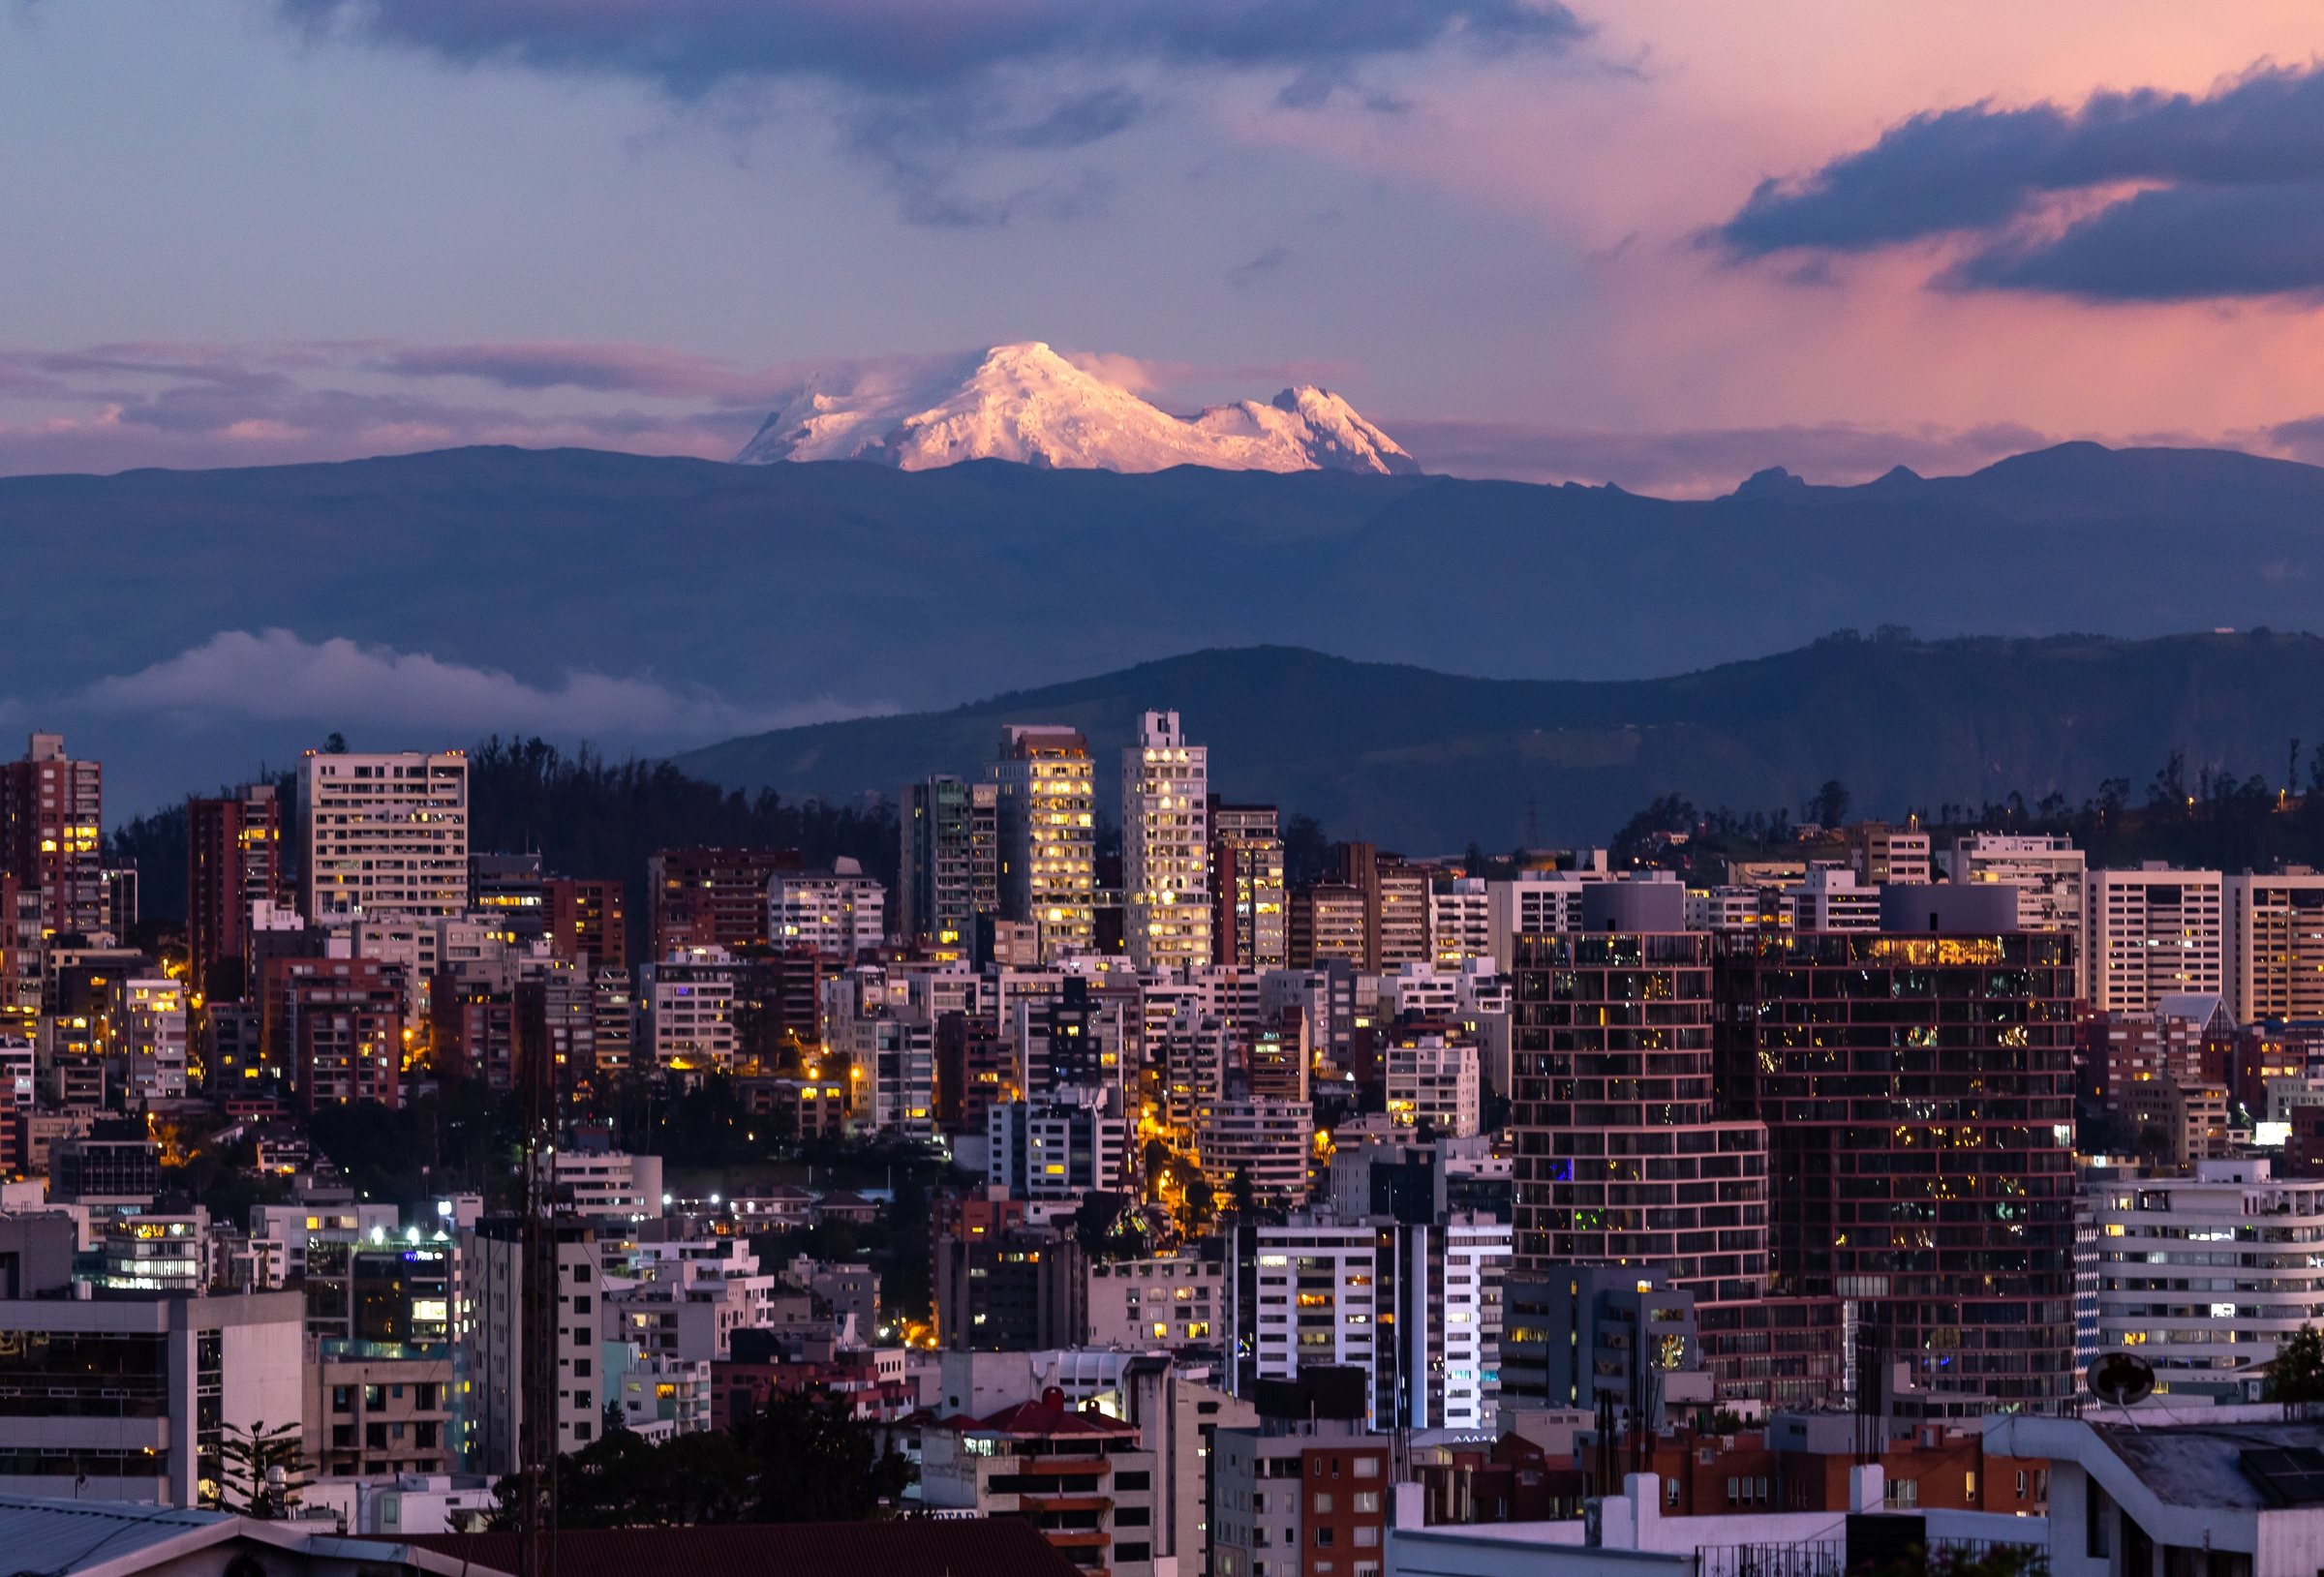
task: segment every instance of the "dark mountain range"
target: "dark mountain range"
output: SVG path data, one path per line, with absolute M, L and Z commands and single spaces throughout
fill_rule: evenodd
M 1966 477 L 1924 480 L 1901 471 L 1861 488 L 1818 488 L 1767 471 L 1721 500 L 1675 502 L 1597 488 L 1319 472 L 1041 470 L 993 460 L 915 472 L 846 462 L 747 467 L 594 452 L 477 448 L 336 465 L 0 479 L 0 538 L 15 561 L 45 565 L 40 595 L 15 601 L 0 714 L 56 729 L 108 763 L 108 804 L 124 810 L 289 756 L 337 727 L 360 747 L 443 743 L 498 728 L 660 754 L 819 697 L 830 712 L 926 709 L 1218 647 L 1275 644 L 1498 679 L 1633 680 L 1757 657 L 1842 626 L 1909 625 L 1925 637 L 2099 631 L 2131 638 L 2223 626 L 2324 627 L 2324 470 L 2226 452 L 2105 449 L 2081 443 L 2018 457 Z M 235 707 L 216 698 L 255 689 L 222 657 L 161 684 L 90 688 L 198 648 L 221 631 L 281 626 L 311 643 L 340 637 L 506 674 L 561 696 L 557 708 L 447 717 L 416 674 L 308 677 Z M 563 690 L 573 670 L 659 682 L 710 720 L 648 729 Z
M 1511 848 L 1532 835 L 1545 845 L 1601 844 L 1649 800 L 1676 791 L 1703 809 L 1784 810 L 1793 819 L 1827 778 L 1845 783 L 1860 815 L 2060 794 L 2078 804 L 2110 778 L 2127 779 L 2133 801 L 2176 750 L 2191 794 L 2208 771 L 2284 783 L 2294 739 L 2324 745 L 2324 638 L 2255 631 L 2127 642 L 2084 636 L 1920 642 L 1894 630 L 1874 638 L 1839 635 L 1780 655 L 1651 682 L 1491 682 L 1279 648 L 1210 651 L 943 712 L 828 724 L 745 738 L 675 758 L 680 770 L 731 786 L 834 799 L 883 793 L 934 771 L 978 775 L 1006 721 L 1078 724 L 1098 751 L 1098 805 L 1117 804 L 1118 753 L 1145 708 L 1178 709 L 1191 738 L 1209 745 L 1213 790 L 1316 815 L 1330 833 L 1420 854 Z M 2301 781 L 2324 753 L 2302 754 Z

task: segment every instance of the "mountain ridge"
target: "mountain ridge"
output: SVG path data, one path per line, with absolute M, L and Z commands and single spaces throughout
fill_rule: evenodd
M 674 756 L 680 769 L 728 787 L 841 801 L 875 792 L 894 799 L 903 782 L 937 772 L 978 776 L 1003 722 L 1057 722 L 1085 728 L 1098 760 L 1098 804 L 1111 810 L 1137 713 L 1149 708 L 1179 710 L 1189 740 L 1208 744 L 1215 792 L 1317 815 L 1331 833 L 1423 854 L 1518 844 L 1530 823 L 1546 843 L 1601 843 L 1649 800 L 1676 791 L 1706 809 L 1798 811 L 1827 777 L 1848 783 L 1863 815 L 2060 792 L 2078 803 L 2111 776 L 2142 786 L 2174 749 L 2186 750 L 2189 780 L 2206 767 L 2280 781 L 2288 740 L 2324 741 L 2324 637 L 2255 631 L 2127 641 L 2090 635 L 1918 641 L 1896 631 L 1872 639 L 1845 631 L 1786 652 L 1654 680 L 1600 682 L 1481 679 L 1275 646 L 1205 651 L 1059 684 L 1006 692 L 942 711 L 774 731 Z
M 1012 461 L 1043 469 L 1093 469 L 1139 473 L 1188 464 L 1239 470 L 1338 470 L 1376 474 L 1418 474 L 1420 464 L 1343 399 L 1312 384 L 1288 387 L 1267 403 L 1239 400 L 1179 418 L 1074 364 L 1041 342 L 1022 342 L 980 351 L 963 376 L 960 364 L 930 358 L 848 365 L 813 375 L 776 410 L 734 459 L 741 465 L 855 459 L 915 471 L 982 459 Z
M 287 712 L 262 674 L 239 684 L 238 713 L 122 713 L 86 699 L 94 681 L 172 661 L 229 631 L 265 631 L 423 654 L 559 693 L 576 672 L 640 680 L 754 713 L 917 711 L 1210 649 L 1270 644 L 1494 679 L 1609 681 L 1682 674 L 1789 650 L 1819 630 L 1906 624 L 1929 638 L 2097 630 L 2131 639 L 2219 627 L 2324 628 L 2324 470 L 2235 453 L 2088 448 L 2037 452 L 1967 476 L 1736 493 L 1715 500 L 1666 500 L 1615 489 L 1344 471 L 1048 470 L 990 459 L 918 471 L 841 462 L 751 466 L 574 449 L 471 448 L 339 464 L 0 479 L 0 540 L 22 561 L 71 563 L 75 571 L 16 607 L 1 710 L 107 758 L 108 797 L 133 807 L 280 759 L 327 736 L 442 745 L 383 689 L 351 689 Z M 551 729 L 563 741 L 659 755 L 717 736 L 630 735 L 582 718 Z

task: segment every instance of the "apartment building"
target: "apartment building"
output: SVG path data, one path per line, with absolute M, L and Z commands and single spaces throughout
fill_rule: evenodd
M 288 902 L 290 895 L 281 889 L 282 804 L 271 783 L 251 783 L 221 799 L 190 798 L 187 803 L 188 860 L 187 940 L 190 985 L 198 993 L 214 996 L 231 981 L 216 974 L 221 961 L 243 959 L 245 932 L 253 902 Z
M 1439 1134 L 1467 1138 L 1478 1134 L 1483 1105 L 1479 1046 L 1456 1035 L 1449 1037 L 1441 1028 L 1397 1031 L 1384 1049 L 1386 1112 L 1394 1123 L 1416 1126 L 1425 1121 Z
M 351 921 L 368 915 L 459 916 L 469 908 L 469 810 L 465 753 L 322 754 L 309 751 L 299 767 L 301 912 L 314 922 Z
M 42 934 L 101 932 L 107 928 L 110 906 L 102 863 L 102 764 L 68 757 L 61 734 L 33 733 L 23 761 L 0 765 L 0 871 L 16 881 L 24 892 L 40 894 Z
M 1219 1100 L 1198 1104 L 1195 1114 L 1195 1142 L 1198 1162 L 1207 1181 L 1217 1192 L 1231 1191 L 1238 1177 L 1245 1177 L 1261 1203 L 1276 1206 L 1299 1205 L 1308 1198 L 1307 1164 L 1314 1133 L 1313 1107 L 1308 1103 L 1253 1098 Z
M 1210 842 L 1208 887 L 1213 902 L 1212 961 L 1260 972 L 1287 967 L 1289 955 L 1289 918 L 1284 851 L 1275 805 L 1229 804 L 1212 794 L 1208 804 Z
M 1211 849 L 1207 746 L 1188 743 L 1177 712 L 1145 712 L 1136 743 L 1122 751 L 1121 819 L 1126 948 L 1134 969 L 1173 970 L 1212 963 L 1212 900 L 1208 885 Z
M 2085 902 L 2088 884 L 2087 856 L 2065 836 L 1979 834 L 1957 837 L 1948 851 L 1939 853 L 1942 875 L 1954 883 L 2013 885 L 2018 890 L 2020 930 L 2063 933 L 2077 937 L 2076 958 L 2077 997 L 2087 1000 L 2090 995 L 2087 971 Z
M 1208 1565 L 1213 1577 L 1381 1577 L 1391 1498 L 1390 1439 L 1368 1432 L 1345 1375 L 1328 1370 L 1303 1376 L 1301 1382 L 1261 1381 L 1257 1427 L 1217 1430 L 1212 1446 L 1213 1474 Z
M 1491 959 L 1491 902 L 1484 878 L 1463 876 L 1432 882 L 1429 898 L 1432 962 L 1441 969 L 1453 972 L 1474 959 Z
M 1883 886 L 1925 884 L 1933 880 L 1932 836 L 1914 827 L 1900 829 L 1881 822 L 1860 822 L 1845 829 L 1850 869 L 1859 885 L 1876 889 Z
M 998 784 L 966 782 L 941 773 L 905 786 L 901 802 L 902 850 L 898 925 L 903 935 L 939 947 L 965 947 L 973 944 L 977 918 L 999 913 Z
M 2268 875 L 2231 874 L 2224 877 L 2226 955 L 2224 993 L 2229 1011 L 2239 1023 L 2324 1017 L 2324 875 L 2302 866 Z
M 1094 764 L 1085 736 L 1072 728 L 1055 725 L 1010 725 L 1004 729 L 993 771 L 998 793 L 996 812 L 1000 848 L 999 895 L 1003 918 L 1036 925 L 1040 958 L 1045 962 L 1093 947 L 1095 940 Z
M 2095 1011 L 2151 1012 L 2164 995 L 2226 992 L 2224 878 L 2219 871 L 2173 869 L 2159 862 L 2149 862 L 2137 869 L 2105 869 L 2089 873 L 2084 926 L 2088 998 Z
M 865 874 L 858 860 L 840 856 L 829 871 L 776 872 L 770 879 L 767 893 L 769 908 L 768 935 L 775 947 L 810 947 L 819 955 L 851 962 L 862 953 L 874 952 L 886 941 L 886 892 L 883 885 Z
M 2324 1180 L 2275 1178 L 2268 1159 L 2196 1159 L 2187 1177 L 2137 1177 L 2125 1168 L 2083 1185 L 2096 1231 L 2100 1350 L 2127 1350 L 2156 1369 L 2157 1393 L 2177 1400 L 2259 1401 L 2258 1372 L 2303 1324 L 2324 1321 L 2324 1280 L 2307 1248 L 2324 1237 Z

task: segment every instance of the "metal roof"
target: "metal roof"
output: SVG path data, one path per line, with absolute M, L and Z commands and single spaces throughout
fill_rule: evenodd
M 652 1577 L 660 1572 L 682 1572 L 687 1577 L 1079 1577 L 1083 1575 L 1027 1522 L 1012 1517 L 846 1523 L 695 1526 L 559 1532 L 551 1568 L 561 1577 Z M 407 1536 L 402 1543 L 505 1572 L 521 1571 L 521 1535 L 514 1533 Z
M 184 1538 L 188 1533 L 238 1520 L 223 1512 L 99 1501 L 53 1500 L 0 1496 L 0 1577 L 62 1577 Z

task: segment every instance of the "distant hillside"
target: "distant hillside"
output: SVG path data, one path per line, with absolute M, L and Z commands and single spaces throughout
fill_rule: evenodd
M 239 710 L 203 701 L 200 663 L 133 709 L 92 682 L 174 659 L 223 631 L 287 627 L 311 644 L 340 637 L 493 671 L 558 692 L 573 671 L 650 681 L 727 714 L 928 709 L 1216 648 L 1269 644 L 1507 680 L 1633 680 L 1758 657 L 1841 626 L 1911 625 L 1924 636 L 2043 636 L 2079 628 L 2133 639 L 2219 626 L 2324 627 L 2324 470 L 2233 453 L 2071 445 L 2011 459 L 1970 476 L 1819 489 L 1769 471 L 1721 500 L 1673 502 L 1600 488 L 1311 472 L 1047 470 L 989 460 L 914 472 L 852 462 L 747 466 L 592 452 L 475 448 L 335 465 L 0 479 L 0 540 L 16 561 L 73 565 L 12 607 L 10 658 L 0 707 L 106 759 L 108 804 L 130 810 L 289 758 L 336 728 L 360 745 L 449 743 L 413 682 L 282 689 Z M 562 742 L 659 754 L 688 743 L 574 703 L 560 710 Z
M 1144 708 L 1178 709 L 1191 737 L 1209 745 L 1214 790 L 1316 814 L 1335 837 L 1362 837 L 1414 854 L 1512 848 L 1533 834 L 1544 844 L 1602 843 L 1649 800 L 1677 791 L 1704 809 L 1787 810 L 1792 818 L 1826 778 L 1846 783 L 1859 816 L 2061 793 L 2078 804 L 2115 776 L 2141 790 L 2173 750 L 2185 750 L 2189 784 L 2207 768 L 2283 782 L 2291 740 L 2324 744 L 2324 638 L 2259 631 L 2130 642 L 2084 636 L 1920 642 L 1893 630 L 1876 639 L 1835 637 L 1772 657 L 1653 681 L 1587 683 L 1480 680 L 1274 647 L 1208 651 L 1069 683 L 1006 694 L 956 710 L 792 729 L 747 738 L 676 757 L 680 770 L 725 785 L 837 800 L 885 793 L 930 772 L 979 773 L 1006 721 L 1055 721 L 1082 726 L 1099 751 L 1100 805 L 1117 804 L 1118 755 Z

